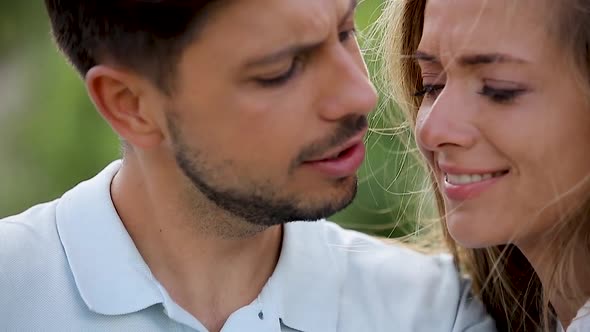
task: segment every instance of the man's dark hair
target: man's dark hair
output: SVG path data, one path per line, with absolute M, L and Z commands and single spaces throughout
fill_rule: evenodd
M 44 0 L 51 22 L 53 36 L 58 46 L 81 75 L 85 76 L 91 68 L 106 61 L 146 76 L 165 92 L 170 92 L 177 63 L 182 52 L 196 37 L 197 32 L 209 15 L 213 6 L 222 0 Z

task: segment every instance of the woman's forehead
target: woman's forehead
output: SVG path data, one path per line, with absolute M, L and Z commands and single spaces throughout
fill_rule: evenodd
M 443 58 L 453 58 L 467 54 L 504 54 L 534 62 L 538 56 L 548 50 L 548 39 L 547 28 L 539 23 L 542 16 L 538 10 L 527 1 L 493 0 L 428 0 L 425 8 L 423 33 L 420 44 L 419 50 Z

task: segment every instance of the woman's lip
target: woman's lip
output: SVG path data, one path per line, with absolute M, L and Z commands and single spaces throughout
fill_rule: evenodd
M 448 182 L 443 173 L 442 181 L 443 185 L 442 186 L 443 192 L 447 198 L 453 201 L 463 201 L 475 198 L 477 197 L 489 189 L 494 185 L 505 178 L 510 172 L 506 172 L 501 175 L 488 179 L 477 182 L 465 184 L 452 184 Z M 478 172 L 473 174 L 479 174 Z
M 509 171 L 509 167 L 485 168 L 472 168 L 462 167 L 454 165 L 442 163 L 437 163 L 438 169 L 445 174 L 466 175 L 473 175 L 492 174 L 500 172 L 505 172 Z

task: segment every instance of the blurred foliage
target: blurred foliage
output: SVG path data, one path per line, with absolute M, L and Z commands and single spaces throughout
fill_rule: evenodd
M 110 161 L 119 158 L 119 141 L 93 107 L 78 76 L 56 49 L 51 40 L 42 1 L 27 1 L 17 2 L 1 1 L 0 6 L 0 157 L 0 217 L 17 213 L 39 202 L 55 199 L 79 182 L 96 174 Z M 355 203 L 332 218 L 344 226 L 379 235 L 397 237 L 414 231 L 417 212 L 422 210 L 423 196 L 415 193 L 423 185 L 423 172 L 406 152 L 412 147 L 413 140 L 408 130 L 396 128 L 401 121 L 390 121 L 383 114 L 395 115 L 395 109 L 383 101 L 371 118 L 372 132 L 368 138 L 368 157 L 360 171 L 360 187 Z M 357 21 L 361 33 L 377 17 L 383 0 L 364 0 L 359 6 Z M 380 66 L 380 61 L 369 61 L 369 69 L 373 74 Z

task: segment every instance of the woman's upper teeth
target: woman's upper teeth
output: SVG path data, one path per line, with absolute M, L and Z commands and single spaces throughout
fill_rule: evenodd
M 461 185 L 475 183 L 483 181 L 502 175 L 505 172 L 499 172 L 480 174 L 448 174 L 450 173 L 445 174 L 445 180 L 449 183 L 455 185 Z

